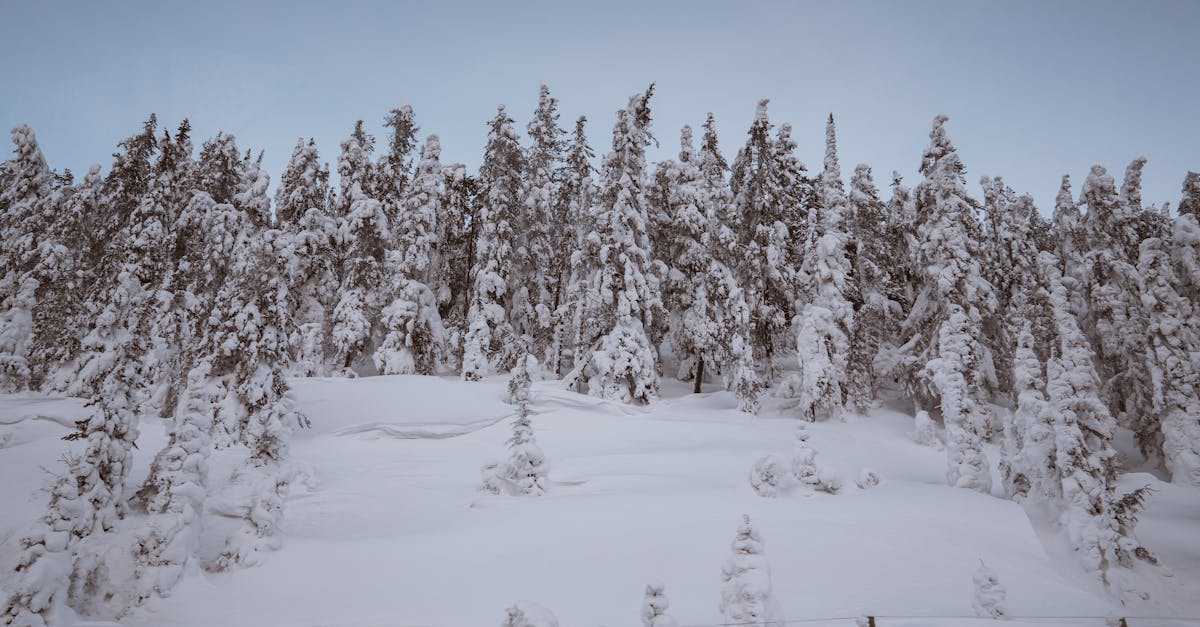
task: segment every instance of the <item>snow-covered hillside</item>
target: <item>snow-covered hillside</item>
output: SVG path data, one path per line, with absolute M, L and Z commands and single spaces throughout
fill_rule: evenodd
M 291 457 L 311 467 L 313 481 L 292 486 L 279 548 L 259 566 L 220 574 L 191 569 L 167 599 L 154 598 L 121 619 L 128 626 L 236 626 L 499 625 L 510 605 L 525 598 L 552 610 L 562 626 L 637 625 L 645 584 L 661 582 L 678 625 L 720 624 L 721 570 L 745 513 L 763 538 L 776 598 L 788 620 L 827 619 L 804 624 L 849 626 L 858 615 L 880 615 L 879 626 L 976 624 L 974 617 L 972 576 L 983 559 L 1007 591 L 1006 609 L 1019 625 L 1021 617 L 1200 616 L 1200 546 L 1195 542 L 1200 506 L 1196 491 L 1138 473 L 1123 475 L 1122 488 L 1154 487 L 1138 528 L 1139 538 L 1174 575 L 1153 583 L 1150 602 L 1120 609 L 1087 578 L 1049 525 L 1034 524 L 1021 506 L 1003 498 L 997 473 L 992 496 L 945 485 L 946 453 L 914 443 L 906 401 L 887 402 L 865 415 L 807 425 L 818 462 L 843 477 L 841 492 L 758 497 L 749 482 L 754 461 L 768 454 L 790 455 L 798 420 L 782 399 L 767 398 L 758 417 L 739 412 L 732 393 L 687 394 L 691 385 L 670 381 L 659 404 L 636 407 L 564 391 L 558 381 L 535 382 L 531 410 L 538 443 L 550 462 L 550 488 L 543 498 L 495 496 L 479 492 L 481 464 L 504 457 L 513 407 L 504 403 L 506 375 L 474 383 L 420 376 L 292 380 L 299 407 L 313 422 L 293 439 Z M 80 445 L 58 439 L 87 414 L 80 401 L 25 393 L 0 397 L 0 572 L 11 574 L 23 530 L 45 509 L 45 488 L 63 453 Z M 228 449 L 214 452 L 201 555 L 220 550 L 222 517 L 213 507 L 241 456 Z M 162 421 L 147 419 L 142 424 L 129 484 L 139 485 L 166 438 Z M 861 490 L 854 481 L 865 466 L 880 472 L 882 484 Z M 1028 624 L 1103 625 L 1103 620 L 1038 620 Z M 1130 626 L 1189 624 L 1131 619 Z M 133 530 L 142 516 L 133 514 L 121 523 Z M 1136 456 L 1136 448 L 1119 439 L 1123 453 Z M 112 577 L 120 576 L 120 560 L 114 560 Z

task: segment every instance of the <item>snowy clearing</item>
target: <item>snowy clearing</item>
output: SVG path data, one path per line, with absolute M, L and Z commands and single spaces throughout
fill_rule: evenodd
M 790 452 L 797 422 L 794 411 L 782 412 L 780 399 L 768 398 L 758 418 L 739 413 L 732 393 L 686 394 L 690 385 L 671 381 L 657 405 L 635 407 L 563 391 L 558 382 L 535 382 L 531 408 L 536 437 L 550 464 L 550 491 L 540 499 L 491 496 L 478 491 L 482 463 L 504 457 L 511 407 L 504 404 L 506 376 L 474 384 L 417 376 L 293 380 L 299 407 L 314 424 L 293 439 L 292 457 L 310 465 L 316 478 L 311 491 L 297 485 L 287 504 L 282 547 L 258 567 L 220 574 L 193 569 L 168 598 L 151 600 L 120 621 L 128 626 L 305 625 L 336 627 L 500 624 L 506 607 L 528 598 L 552 610 L 562 625 L 635 625 L 645 583 L 664 583 L 671 614 L 681 626 L 719 624 L 720 571 L 743 513 L 750 515 L 763 538 L 776 596 L 789 620 L 852 617 L 801 624 L 854 625 L 853 617 L 875 614 L 881 627 L 990 624 L 972 617 L 972 575 L 982 558 L 1007 589 L 1008 625 L 1102 625 L 1103 620 L 1024 620 L 1020 617 L 1200 616 L 1200 546 L 1194 541 L 1200 506 L 1194 489 L 1167 484 L 1145 474 L 1124 475 L 1122 488 L 1155 487 L 1139 525 L 1139 538 L 1173 571 L 1143 607 L 1119 609 L 1088 582 L 1051 530 L 1035 528 L 1021 506 L 1002 498 L 997 474 L 993 496 L 945 486 L 945 453 L 912 442 L 913 417 L 898 409 L 879 408 L 866 415 L 807 426 L 820 463 L 837 471 L 846 482 L 840 493 L 761 498 L 751 489 L 747 474 L 761 455 Z M 74 443 L 58 440 L 85 411 L 80 401 L 27 393 L 0 397 L 0 503 L 0 572 L 10 573 L 21 532 L 44 507 L 47 473 Z M 135 453 L 130 485 L 138 485 L 165 439 L 163 422 L 145 420 Z M 213 459 L 211 492 L 218 495 L 238 456 L 221 451 Z M 866 465 L 878 470 L 883 483 L 868 490 L 856 488 L 853 480 Z M 1185 625 L 1186 621 L 1131 621 L 1129 625 Z M 218 517 L 210 509 L 202 520 L 208 529 Z

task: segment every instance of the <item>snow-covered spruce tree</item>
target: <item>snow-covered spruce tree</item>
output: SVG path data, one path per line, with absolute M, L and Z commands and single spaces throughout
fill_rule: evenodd
M 904 326 L 904 336 L 908 338 L 900 350 L 899 373 L 920 411 L 940 403 L 942 418 L 947 430 L 948 483 L 985 492 L 990 491 L 990 474 L 982 444 L 988 428 L 987 392 L 992 379 L 990 357 L 975 339 L 980 336 L 984 317 L 996 308 L 992 286 L 983 278 L 979 260 L 983 257 L 977 238 L 978 228 L 962 181 L 963 166 L 945 130 L 946 116 L 936 116 L 921 166 L 924 179 L 915 190 L 917 225 L 913 264 L 919 271 L 916 297 Z
M 778 167 L 780 155 L 770 136 L 771 125 L 767 116 L 767 100 L 761 100 L 759 104 L 744 147 L 740 150 L 733 164 L 730 185 L 734 196 L 735 214 L 741 217 L 736 229 L 742 254 L 735 271 L 744 290 L 752 314 L 751 343 L 755 357 L 764 369 L 766 382 L 774 379 L 774 359 L 783 334 L 787 330 L 793 315 L 796 296 L 796 278 L 793 264 L 794 256 L 789 253 L 792 236 L 787 225 L 791 211 L 795 211 L 794 194 L 782 187 L 782 177 Z
M 985 276 L 994 289 L 996 296 L 996 309 L 984 321 L 984 335 L 982 339 L 991 355 L 996 374 L 998 392 L 1013 392 L 1012 373 L 1012 355 L 1016 335 L 1022 320 L 1021 303 L 1029 296 L 1039 248 L 1037 230 L 1040 217 L 1031 197 L 1027 195 L 1018 196 L 998 177 L 994 179 L 984 177 L 982 181 L 987 219 Z
M 680 379 L 695 381 L 694 391 L 699 393 L 707 370 L 725 374 L 726 385 L 737 393 L 743 409 L 752 412 L 757 410 L 757 379 L 746 338 L 749 312 L 734 276 L 724 261 L 736 247 L 735 235 L 724 221 L 731 212 L 730 195 L 724 179 L 724 163 L 716 149 L 715 128 L 706 123 L 705 146 L 701 154 L 695 153 L 690 126 L 683 129 L 679 162 L 666 160 L 658 166 L 651 202 L 655 209 L 658 241 L 654 246 L 656 256 L 665 269 L 664 293 L 672 348 L 680 361 Z
M 1045 502 L 1056 497 L 1060 489 L 1056 476 L 1052 476 L 1054 449 L 1054 433 L 1045 392 L 1044 365 L 1038 354 L 1032 323 L 1028 321 L 1021 326 L 1015 339 L 1016 345 L 1013 355 L 1013 393 L 1016 398 L 1015 410 L 1004 426 L 1003 456 L 1000 462 L 1000 469 L 1006 495 L 1017 502 Z M 1029 315 L 1036 313 L 1028 307 L 1024 312 Z
M 641 618 L 643 627 L 677 627 L 676 621 L 666 612 L 669 607 L 669 601 L 666 595 L 662 584 L 647 584 L 641 610 Z
M 527 601 L 522 601 L 506 609 L 506 618 L 500 627 L 560 627 L 557 618 L 543 606 Z
M 529 405 L 531 393 L 531 370 L 537 370 L 537 359 L 530 354 L 518 358 L 509 385 L 510 402 L 517 406 L 517 415 L 513 423 L 513 432 L 508 442 L 510 452 L 508 466 L 508 477 L 516 495 L 539 496 L 545 493 L 548 483 L 548 464 L 542 451 L 537 445 L 529 415 Z
M 1071 310 L 1068 289 L 1064 284 L 1058 261 L 1050 252 L 1039 255 L 1039 269 L 1048 288 L 1057 334 L 1055 345 L 1047 365 L 1047 394 L 1054 435 L 1054 467 L 1061 485 L 1060 522 L 1084 569 L 1116 596 L 1123 599 L 1142 595 L 1129 575 L 1137 560 L 1155 564 L 1155 559 L 1133 536 L 1137 515 L 1145 496 L 1145 488 L 1136 490 L 1122 497 L 1117 497 L 1116 452 L 1111 443 L 1117 425 L 1100 396 L 1100 387 L 1090 346 Z
M 511 364 L 519 347 L 510 321 L 511 290 L 519 279 L 514 276 L 518 252 L 513 248 L 518 236 L 514 231 L 521 211 L 521 188 L 524 159 L 512 121 L 501 105 L 491 124 L 484 160 L 479 173 L 479 198 L 478 217 L 480 225 L 475 247 L 475 275 L 463 352 L 462 375 L 465 380 L 478 380 Z
M 723 566 L 721 600 L 719 608 L 725 620 L 730 623 L 760 627 L 782 627 L 786 622 L 782 609 L 774 595 L 769 566 L 763 552 L 763 540 L 751 523 L 749 516 L 745 515 L 731 546 L 732 554 Z
M 33 312 L 33 332 L 30 340 L 28 361 L 31 388 L 47 391 L 61 391 L 69 385 L 73 371 L 73 362 L 80 352 L 81 329 L 86 329 L 85 289 L 92 271 L 86 256 L 93 233 L 87 229 L 87 223 L 98 209 L 102 183 L 98 165 L 93 165 L 79 184 L 62 187 L 53 194 L 45 209 L 54 215 L 43 215 L 48 226 L 39 245 L 38 266 L 34 271 L 37 282 Z
M 290 436 L 294 429 L 307 425 L 307 419 L 295 410 L 286 377 L 288 347 L 286 331 L 287 276 L 283 268 L 289 238 L 279 230 L 271 229 L 259 233 L 243 235 L 238 257 L 230 277 L 221 292 L 221 300 L 210 316 L 213 326 L 211 344 L 216 350 L 212 358 L 212 374 L 222 379 L 225 395 L 216 405 L 214 433 L 218 445 L 230 440 L 247 447 L 248 458 L 231 476 L 232 493 L 212 506 L 216 511 L 243 521 L 226 539 L 225 546 L 205 567 L 217 571 L 261 562 L 263 552 L 278 547 L 277 530 L 283 516 L 283 502 L 300 470 L 287 459 Z
M 411 106 L 405 105 L 389 112 L 384 124 L 391 132 L 388 143 L 388 150 L 376 161 L 373 173 L 373 186 L 369 194 L 381 202 L 389 225 L 398 224 L 397 220 L 409 195 L 409 187 L 414 175 L 411 155 L 417 145 L 416 136 L 419 129 L 415 123 L 415 118 Z M 401 232 L 395 231 L 392 236 L 401 237 Z
M 146 481 L 138 494 L 145 506 L 148 515 L 144 525 L 137 535 L 134 550 L 136 565 L 134 589 L 131 593 L 133 603 L 141 603 L 153 596 L 167 597 L 184 574 L 188 564 L 194 560 L 200 544 L 201 521 L 208 490 L 208 461 L 212 448 L 210 433 L 216 404 L 226 393 L 222 381 L 212 376 L 212 362 L 204 358 L 188 372 L 186 387 L 170 424 L 168 443 L 155 456 Z
M 1140 238 L 1136 231 L 1136 217 L 1124 198 L 1130 191 L 1118 196 L 1113 178 L 1102 167 L 1094 165 L 1081 191 L 1081 203 L 1088 207 L 1085 224 L 1088 247 L 1076 277 L 1082 286 L 1081 326 L 1091 343 L 1097 362 L 1097 371 L 1103 384 L 1102 396 L 1112 415 L 1122 424 L 1134 431 L 1144 455 L 1150 457 L 1158 454 L 1155 445 L 1159 440 L 1160 428 L 1154 419 L 1152 369 L 1145 346 L 1148 322 L 1141 301 L 1141 278 L 1136 267 Z
M 728 167 L 720 152 L 714 118 L 710 112 L 704 124 L 704 133 L 698 156 L 698 164 L 703 182 L 701 197 L 707 226 L 702 241 L 710 258 L 704 279 L 708 306 L 706 318 L 715 322 L 713 327 L 716 349 L 714 362 L 720 366 L 726 389 L 733 391 L 739 402 L 739 410 L 749 413 L 757 413 L 763 384 L 756 370 L 750 338 L 751 331 L 750 310 L 743 290 L 733 270 L 739 258 L 738 239 L 733 227 L 737 224 L 732 196 L 726 177 Z
M 1086 234 L 1083 228 L 1083 218 L 1072 195 L 1069 175 L 1063 175 L 1059 191 L 1057 195 L 1052 220 L 1055 243 L 1054 251 L 1064 265 L 1066 276 L 1076 276 L 1079 266 L 1087 241 Z
M 587 240 L 586 236 L 593 231 L 594 207 L 598 193 L 593 177 L 594 171 L 592 164 L 594 152 L 587 140 L 585 131 L 586 117 L 580 117 L 576 122 L 574 132 L 566 150 L 559 191 L 557 212 L 563 216 L 556 249 L 565 254 L 556 255 L 556 270 L 560 283 L 558 302 L 554 317 L 554 330 L 545 368 L 556 375 L 560 375 L 578 361 L 582 350 L 581 339 L 584 315 L 587 309 L 585 297 L 590 268 L 589 260 L 596 254 L 596 242 Z
M 369 195 L 375 187 L 375 174 L 370 158 L 375 140 L 362 129 L 362 122 L 358 121 L 351 136 L 342 142 L 337 171 L 341 177 L 336 205 L 337 231 L 334 239 L 337 250 L 341 253 L 338 297 L 331 313 L 330 326 L 330 339 L 334 362 L 343 372 L 349 374 L 362 357 L 370 355 L 380 306 L 379 299 L 384 255 L 391 237 L 383 205 L 379 200 Z
M 1142 280 L 1141 300 L 1147 316 L 1148 344 L 1146 348 L 1152 372 L 1154 422 L 1159 424 L 1158 442 L 1152 448 L 1161 451 L 1163 464 L 1170 474 L 1172 482 L 1183 485 L 1200 486 L 1200 373 L 1192 353 L 1200 347 L 1196 329 L 1190 324 L 1195 306 L 1175 290 L 1178 284 L 1168 244 L 1158 237 L 1151 237 L 1142 241 L 1138 270 Z
M 473 292 L 472 282 L 476 243 L 479 229 L 476 209 L 477 179 L 469 175 L 464 165 L 455 163 L 443 166 L 444 194 L 441 203 L 443 214 L 438 221 L 439 230 L 438 265 L 433 271 L 434 277 L 430 286 L 437 296 L 440 316 L 448 333 L 447 364 L 457 369 L 460 365 L 470 303 Z
M 303 376 L 321 376 L 328 372 L 326 360 L 326 327 L 331 309 L 336 305 L 337 287 L 332 243 L 336 232 L 336 223 L 329 214 L 329 166 L 321 164 L 314 140 L 299 139 L 276 192 L 275 205 L 276 225 L 291 236 L 295 262 L 289 268 L 289 310 L 294 321 L 290 333 L 291 352 L 296 374 Z
M 589 260 L 587 302 L 581 339 L 581 361 L 567 378 L 567 384 L 592 395 L 629 402 L 648 402 L 656 398 L 659 382 L 656 344 L 663 318 L 658 277 L 651 273 L 650 244 L 647 232 L 648 211 L 645 189 L 647 185 L 645 147 L 650 140 L 649 130 L 650 114 L 648 103 L 653 90 L 653 84 L 644 92 L 631 96 L 627 107 L 619 111 L 613 134 L 613 149 L 604 162 L 602 189 L 591 232 L 586 237 L 598 247 L 597 255 Z
M 1189 171 L 1186 175 L 1182 187 L 1182 197 L 1177 209 L 1179 215 L 1192 215 L 1200 218 L 1200 172 L 1193 172 Z
M 845 390 L 847 404 L 861 412 L 867 411 L 874 399 L 876 390 L 875 359 L 884 340 L 895 333 L 903 298 L 889 271 L 898 253 L 887 229 L 886 208 L 878 195 L 869 166 L 859 163 L 850 182 L 849 203 L 851 222 L 851 240 L 856 244 L 851 261 L 855 287 L 851 295 L 856 296 L 854 322 L 850 335 Z
M 385 266 L 385 285 L 390 302 L 383 310 L 381 323 L 385 336 L 373 355 L 376 366 L 381 374 L 436 374 L 446 342 L 446 334 L 440 318 L 436 296 L 428 284 L 437 266 L 438 224 L 444 174 L 440 161 L 440 143 L 437 135 L 429 135 L 424 144 L 411 187 L 401 209 L 396 214 L 396 248 L 388 251 Z
M 0 300 L 0 392 L 11 392 L 25 389 L 29 385 L 30 372 L 28 358 L 34 328 L 33 313 L 36 304 L 38 251 L 45 227 L 42 222 L 44 207 L 50 198 L 53 175 L 45 161 L 32 129 L 24 125 L 11 129 L 15 157 L 4 164 L 9 172 L 0 191 Z
M 199 164 L 193 162 L 189 123 L 185 119 L 174 139 L 164 130 L 146 195 L 136 211 L 131 225 L 137 225 L 141 234 L 132 244 L 141 247 L 143 263 L 151 260 L 153 275 L 142 283 L 149 293 L 146 305 L 148 344 L 143 366 L 149 387 L 144 403 L 144 413 L 166 417 L 171 415 L 188 368 L 183 357 L 183 350 L 192 338 L 191 307 L 195 299 L 187 289 L 192 268 L 181 263 L 185 252 L 199 238 L 195 232 L 181 227 L 190 226 L 190 220 L 183 214 L 192 191 Z
M 977 616 L 981 618 L 1003 619 L 1008 617 L 1008 613 L 1005 607 L 1006 593 L 995 572 L 981 560 L 980 565 L 973 575 L 974 595 L 972 606 Z
M 792 268 L 798 268 L 803 264 L 805 248 L 810 229 L 815 227 L 818 220 L 820 207 L 819 177 L 808 176 L 806 165 L 795 155 L 797 145 L 791 136 L 792 124 L 784 122 L 780 124 L 772 146 L 772 176 L 775 182 L 771 187 L 777 195 L 777 201 L 783 208 L 783 221 L 788 230 L 787 254 Z M 785 333 L 784 340 L 791 340 Z
M 112 590 L 107 586 L 105 564 L 100 556 L 105 544 L 98 537 L 110 530 L 127 512 L 125 484 L 131 464 L 131 449 L 138 435 L 138 422 L 133 391 L 141 385 L 139 372 L 133 359 L 120 359 L 103 375 L 91 400 L 92 415 L 77 423 L 77 430 L 66 439 L 85 441 L 81 454 L 67 456 L 65 473 L 57 476 L 51 489 L 47 511 L 21 540 L 22 554 L 16 565 L 17 579 L 0 615 L 7 625 L 44 625 L 58 604 L 69 602 L 77 610 L 86 610 Z
M 553 315 L 560 298 L 560 276 L 555 262 L 562 258 L 562 251 L 555 247 L 565 227 L 565 215 L 558 211 L 562 206 L 558 199 L 563 146 L 563 131 L 558 125 L 557 99 L 551 96 L 547 86 L 541 85 L 537 107 L 527 129 L 531 144 L 525 153 L 522 189 L 523 205 L 518 211 L 514 232 L 521 234 L 514 247 L 517 281 L 512 281 L 511 304 L 512 324 L 516 333 L 529 339 L 532 352 L 541 359 L 549 358 L 553 341 L 554 322 Z
M 656 166 L 653 183 L 647 193 L 650 218 L 648 231 L 654 261 L 662 267 L 664 278 L 661 286 L 671 348 L 679 362 L 678 379 L 695 381 L 695 392 L 699 392 L 704 375 L 705 358 L 704 349 L 711 345 L 711 330 L 706 320 L 707 295 L 699 278 L 707 270 L 709 255 L 703 241 L 706 225 L 703 203 L 700 198 L 701 178 L 690 125 L 681 130 L 679 160 L 664 160 Z
M 837 158 L 834 122 L 830 114 L 826 129 L 826 157 L 820 184 L 821 206 L 820 221 L 806 246 L 805 263 L 801 270 L 810 297 L 798 319 L 797 353 L 801 372 L 801 405 L 803 418 L 810 421 L 836 413 L 844 407 L 847 363 L 850 350 L 849 340 L 854 324 L 854 313 L 851 299 L 855 289 L 852 265 L 846 250 L 853 247 L 847 229 L 850 208 L 844 190 Z

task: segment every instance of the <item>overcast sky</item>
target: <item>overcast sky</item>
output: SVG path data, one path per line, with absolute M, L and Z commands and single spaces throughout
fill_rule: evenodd
M 52 167 L 80 171 L 97 162 L 107 168 L 116 141 L 135 132 L 151 111 L 171 127 L 190 117 L 197 143 L 221 129 L 236 135 L 242 148 L 266 149 L 266 166 L 276 182 L 299 135 L 316 137 L 323 159 L 335 163 L 338 143 L 361 117 L 378 137 L 388 109 L 411 103 L 422 130 L 442 137 L 443 159 L 477 166 L 495 105 L 505 103 L 523 131 L 544 82 L 560 100 L 563 127 L 585 114 L 597 153 L 607 152 L 615 112 L 630 94 L 656 81 L 652 130 L 661 143 L 651 158 L 674 156 L 681 124 L 698 125 L 713 111 L 728 157 L 741 145 L 758 100 L 769 97 L 772 122 L 791 121 L 801 157 L 812 170 L 822 162 L 824 116 L 837 117 L 843 173 L 847 178 L 857 162 L 870 163 L 882 188 L 898 169 L 912 185 L 933 116 L 950 114 L 949 131 L 965 162 L 973 195 L 981 175 L 1001 175 L 1019 192 L 1029 192 L 1048 214 L 1062 174 L 1070 173 L 1077 187 L 1093 162 L 1105 165 L 1119 179 L 1130 159 L 1146 155 L 1145 202 L 1177 201 L 1186 170 L 1200 170 L 1200 1 L 1046 2 L 499 2 L 68 3 L 3 1 L 0 5 L 0 125 L 31 124 Z

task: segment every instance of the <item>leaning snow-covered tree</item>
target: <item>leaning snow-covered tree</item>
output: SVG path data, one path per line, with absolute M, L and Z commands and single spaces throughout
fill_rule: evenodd
M 598 255 L 589 261 L 587 303 L 581 360 L 567 377 L 567 384 L 596 396 L 624 401 L 648 402 L 656 398 L 659 384 L 656 343 L 663 317 L 658 278 L 651 272 L 650 245 L 647 229 L 648 208 L 645 193 L 647 183 L 645 148 L 651 139 L 649 134 L 651 86 L 647 91 L 631 96 L 628 107 L 619 110 L 613 134 L 613 150 L 605 159 L 602 190 L 591 233 L 586 236 L 598 245 Z
M 1138 512 L 1146 495 L 1144 487 L 1123 496 L 1117 496 L 1117 455 L 1112 443 L 1117 424 L 1100 398 L 1100 389 L 1091 349 L 1071 310 L 1068 289 L 1064 283 L 1057 258 L 1045 252 L 1039 256 L 1039 270 L 1048 289 L 1056 327 L 1055 346 L 1047 365 L 1048 423 L 1054 434 L 1053 467 L 1060 483 L 1060 521 L 1084 569 L 1113 594 L 1123 599 L 1145 596 L 1132 572 L 1138 562 L 1157 564 L 1156 559 L 1137 541 L 1134 532 Z

